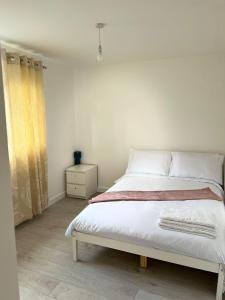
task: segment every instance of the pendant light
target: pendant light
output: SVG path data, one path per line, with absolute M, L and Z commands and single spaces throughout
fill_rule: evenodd
M 97 23 L 96 26 L 97 30 L 98 28 L 98 33 L 99 41 L 98 48 L 97 61 L 100 62 L 103 60 L 103 54 L 101 42 L 101 29 L 105 27 L 106 24 L 104 23 Z

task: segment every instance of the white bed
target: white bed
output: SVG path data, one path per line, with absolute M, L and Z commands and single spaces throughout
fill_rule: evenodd
M 67 231 L 67 236 L 71 236 L 74 230 L 80 232 L 136 244 L 141 246 L 150 247 L 189 256 L 207 260 L 218 263 L 225 263 L 225 211 L 223 207 L 223 203 L 215 200 L 190 200 L 188 201 L 161 201 L 121 201 L 102 203 L 97 203 L 87 206 L 71 223 Z M 204 207 L 204 209 L 214 213 L 218 223 L 217 228 L 217 239 L 210 239 L 194 235 L 173 231 L 168 231 L 160 228 L 158 224 L 160 212 L 163 207 L 179 206 L 180 205 L 195 209 L 198 207 Z M 131 175 L 127 175 L 122 178 L 112 187 L 107 191 L 143 190 L 141 191 L 154 190 L 185 189 L 193 189 L 209 187 L 218 194 L 223 194 L 221 187 L 215 183 L 188 179 L 162 177 L 156 178 L 149 175 Z
M 223 291 L 224 279 L 225 249 L 225 212 L 224 205 L 222 201 L 209 200 L 170 201 L 120 201 L 90 204 L 71 222 L 66 232 L 67 237 L 73 236 L 73 243 L 74 259 L 77 260 L 77 242 L 82 241 L 108 247 L 158 259 L 213 272 L 218 274 L 217 294 L 216 299 L 221 300 Z M 180 206 L 193 209 L 202 208 L 207 212 L 214 214 L 217 231 L 217 235 L 216 239 L 211 239 L 204 237 L 173 231 L 164 230 L 160 228 L 159 221 L 160 211 L 165 207 Z M 220 185 L 214 181 L 201 179 L 182 178 L 135 173 L 126 175 L 119 179 L 115 185 L 110 188 L 107 192 L 116 191 L 136 191 L 169 190 L 179 190 L 198 189 L 208 187 L 218 195 L 223 196 L 223 190 Z

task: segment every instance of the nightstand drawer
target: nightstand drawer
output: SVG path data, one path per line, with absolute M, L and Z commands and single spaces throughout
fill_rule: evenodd
M 67 194 L 69 195 L 78 196 L 85 197 L 86 195 L 86 187 L 85 185 L 71 184 L 67 184 Z
M 67 183 L 83 184 L 87 183 L 86 182 L 86 178 L 85 174 L 76 172 L 68 172 L 67 170 L 66 175 L 67 179 Z

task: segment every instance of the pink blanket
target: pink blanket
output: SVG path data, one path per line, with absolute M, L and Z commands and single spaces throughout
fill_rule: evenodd
M 197 200 L 202 200 L 207 199 L 220 201 L 224 200 L 216 194 L 209 188 L 202 188 L 204 189 L 184 190 L 177 190 L 155 191 L 131 191 L 109 192 L 103 193 L 89 200 L 89 204 L 102 202 L 121 201 L 174 201 Z

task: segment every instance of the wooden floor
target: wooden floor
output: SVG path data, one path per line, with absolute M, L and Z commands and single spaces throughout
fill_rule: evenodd
M 165 300 L 170 299 L 179 300 L 190 300 L 201 299 L 208 300 L 215 299 L 216 275 L 214 274 L 166 263 L 151 259 L 148 269 L 144 272 L 139 270 L 139 256 L 91 245 L 80 243 L 79 248 L 79 257 L 81 261 L 76 263 L 72 261 L 71 241 L 64 237 L 65 230 L 70 221 L 81 211 L 86 204 L 85 200 L 69 199 L 64 199 L 49 208 L 40 216 L 17 227 L 16 232 L 19 280 L 21 300 L 102 300 Z

